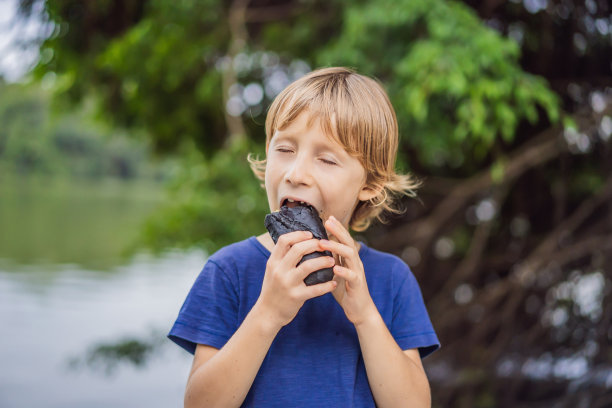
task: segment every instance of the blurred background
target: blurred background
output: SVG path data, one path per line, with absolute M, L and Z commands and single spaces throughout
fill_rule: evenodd
M 401 142 L 397 168 L 414 173 L 424 182 L 417 199 L 405 200 L 405 213 L 355 236 L 370 246 L 399 255 L 414 269 L 443 348 L 425 361 L 436 407 L 611 407 L 612 399 L 612 7 L 607 0 L 486 0 L 453 1 L 431 0 L 104 0 L 0 0 L 0 324 L 0 407 L 82 407 L 180 406 L 191 357 L 164 338 L 208 254 L 224 245 L 262 232 L 268 201 L 245 161 L 249 151 L 263 156 L 265 112 L 270 102 L 287 84 L 319 66 L 343 65 L 379 79 L 389 92 L 400 122 Z

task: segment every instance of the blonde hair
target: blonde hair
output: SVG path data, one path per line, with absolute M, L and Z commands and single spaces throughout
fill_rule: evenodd
M 333 67 L 316 70 L 295 81 L 282 91 L 274 100 L 269 109 L 265 125 L 266 129 L 266 152 L 274 132 L 287 128 L 305 109 L 319 118 L 325 131 L 344 147 L 349 154 L 360 161 L 366 172 L 366 185 L 378 193 L 369 200 L 359 202 L 350 220 L 349 227 L 356 231 L 364 231 L 375 217 L 384 222 L 383 214 L 388 213 L 397 214 L 402 212 L 398 207 L 400 196 L 415 196 L 415 190 L 421 184 L 410 175 L 396 173 L 394 168 L 398 145 L 398 127 L 395 112 L 384 89 L 378 82 L 370 78 L 360 75 L 349 69 L 341 67 Z M 249 154 L 248 160 L 255 175 L 263 182 L 265 175 L 266 160 L 258 160 Z

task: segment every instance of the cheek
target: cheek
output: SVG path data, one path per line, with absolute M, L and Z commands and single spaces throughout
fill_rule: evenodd
M 365 174 L 365 170 L 360 166 L 354 166 L 347 174 L 345 178 L 345 182 L 347 186 L 351 186 L 351 188 L 360 189 L 365 183 L 366 178 Z
M 274 174 L 272 173 L 267 171 L 264 180 L 264 187 L 266 191 L 268 196 L 274 192 L 275 191 L 273 179 L 272 181 L 271 178 L 270 174 Z
M 271 183 L 275 181 L 274 180 L 278 178 L 279 171 L 278 166 L 274 161 L 269 161 L 271 162 L 267 162 L 265 175 L 264 180 L 265 184 Z
M 280 170 L 275 162 L 273 161 L 267 163 L 266 169 L 264 177 L 264 186 L 269 199 L 275 199 L 274 195 L 277 193 L 277 189 L 280 182 Z

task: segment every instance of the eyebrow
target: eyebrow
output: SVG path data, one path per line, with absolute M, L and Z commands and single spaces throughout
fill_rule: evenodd
M 286 129 L 276 129 L 276 130 L 273 135 L 273 137 L 279 134 L 283 135 L 281 136 L 286 136 L 295 137 L 299 132 L 294 131 L 296 130 L 291 130 L 288 128 L 284 128 Z
M 297 135 L 293 134 L 280 134 L 275 133 L 270 140 L 270 144 L 280 141 L 287 140 L 291 141 L 295 141 Z

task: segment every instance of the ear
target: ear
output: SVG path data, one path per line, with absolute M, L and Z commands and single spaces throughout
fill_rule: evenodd
M 381 188 L 370 186 L 366 184 L 361 189 L 358 196 L 359 201 L 367 201 L 376 196 L 381 192 Z

